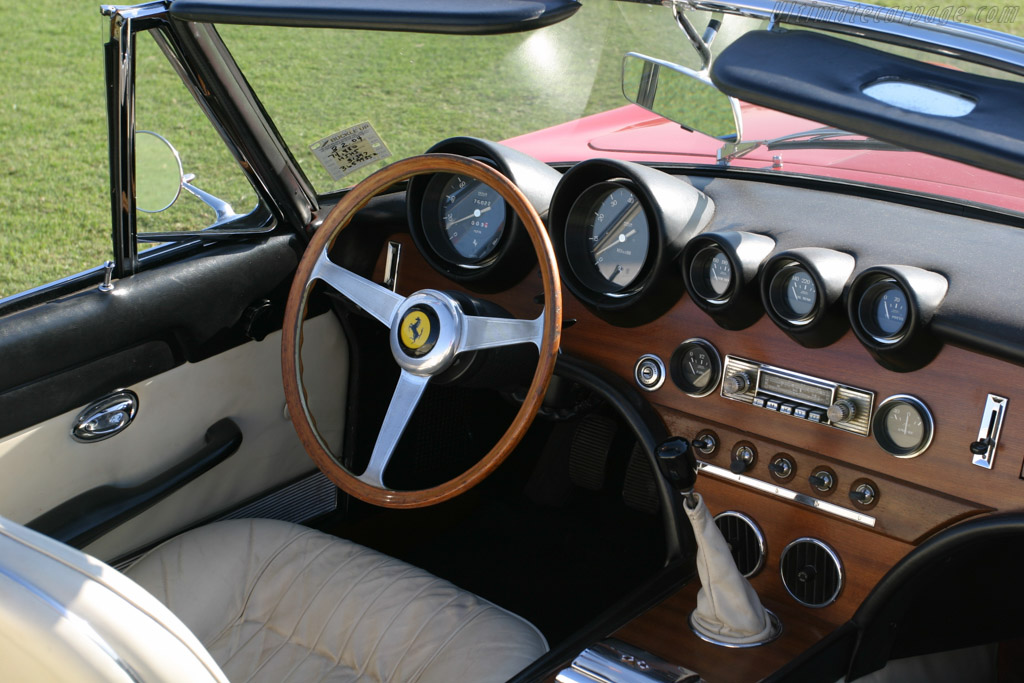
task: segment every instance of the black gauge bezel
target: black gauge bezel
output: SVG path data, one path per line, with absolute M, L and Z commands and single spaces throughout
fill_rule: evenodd
M 812 272 L 800 263 L 792 260 L 776 270 L 771 277 L 768 287 L 768 299 L 771 309 L 776 315 L 787 323 L 794 326 L 804 326 L 814 321 L 820 314 L 823 307 L 822 287 L 817 280 Z M 797 313 L 789 303 L 787 293 L 789 280 L 798 272 L 805 274 L 812 281 L 814 288 L 814 300 L 809 311 L 804 314 Z
M 907 459 L 917 457 L 926 451 L 931 444 L 934 436 L 935 423 L 931 412 L 921 400 L 913 396 L 904 394 L 898 394 L 889 397 L 879 403 L 872 418 L 872 432 L 876 442 L 885 451 L 896 458 Z M 908 406 L 916 410 L 921 417 L 924 431 L 924 435 L 920 443 L 914 447 L 902 447 L 898 445 L 889 437 L 886 422 L 889 414 L 896 408 L 901 406 Z
M 716 348 L 707 340 L 700 338 L 692 338 L 684 341 L 674 350 L 669 363 L 669 372 L 674 384 L 687 395 L 696 398 L 701 398 L 713 394 L 717 390 L 723 375 L 723 365 L 721 357 Z M 688 381 L 682 366 L 683 358 L 691 348 L 700 348 L 708 357 L 712 367 L 712 378 L 706 386 L 701 388 Z
M 790 337 L 805 347 L 816 348 L 826 346 L 840 339 L 849 327 L 849 319 L 842 303 L 843 294 L 855 266 L 855 258 L 849 254 L 825 248 L 808 247 L 789 250 L 774 255 L 765 263 L 761 277 L 761 298 L 768 315 Z M 810 312 L 804 316 L 792 311 L 786 299 L 785 290 L 787 279 L 798 269 L 804 271 L 813 281 L 816 292 L 816 301 Z
M 897 343 L 905 337 L 913 322 L 912 308 L 909 295 L 906 290 L 894 277 L 884 277 L 876 280 L 866 287 L 858 300 L 856 320 L 860 327 L 875 341 L 881 344 L 890 345 Z M 894 290 L 899 291 L 903 296 L 907 311 L 905 321 L 895 333 L 886 333 L 877 323 L 877 304 L 883 294 Z
M 576 164 L 563 175 L 552 197 L 549 224 L 551 238 L 564 286 L 593 313 L 605 321 L 621 327 L 632 327 L 653 321 L 669 310 L 685 293 L 685 283 L 677 260 L 688 241 L 706 227 L 715 211 L 713 201 L 685 178 L 633 162 L 608 159 L 588 159 Z M 579 219 L 579 211 L 572 212 L 581 197 L 595 187 L 610 182 L 627 187 L 639 200 L 647 219 L 649 233 L 647 254 L 641 271 L 626 288 L 610 291 L 608 286 L 578 273 L 588 266 L 573 263 L 581 256 L 580 237 L 585 235 L 585 227 Z
M 424 189 L 422 201 L 420 205 L 420 218 L 424 237 L 436 255 L 457 267 L 467 269 L 479 269 L 493 263 L 500 253 L 503 242 L 508 239 L 513 230 L 513 223 L 519 219 L 509 205 L 502 199 L 505 209 L 500 236 L 494 246 L 485 254 L 478 258 L 471 258 L 459 253 L 450 242 L 442 216 L 444 189 L 450 180 L 456 177 L 456 174 L 438 173 L 430 176 Z M 485 158 L 473 157 L 478 160 L 498 170 L 493 161 Z M 493 192 L 498 192 L 481 181 L 470 180 L 487 187 Z
M 769 236 L 753 233 L 734 231 L 704 233 L 696 236 L 689 242 L 683 252 L 681 270 L 689 293 L 696 304 L 711 316 L 720 327 L 730 330 L 743 329 L 752 325 L 763 316 L 765 311 L 759 292 L 759 275 L 765 260 L 775 247 L 775 240 Z M 732 269 L 732 281 L 725 294 L 719 295 L 714 292 L 706 278 L 707 269 L 716 253 L 722 253 L 728 260 Z
M 579 195 L 570 207 L 564 238 L 565 252 L 569 266 L 577 279 L 586 287 L 595 292 L 614 297 L 625 296 L 635 291 L 649 274 L 652 266 L 652 244 L 654 233 L 651 223 L 650 213 L 645 201 L 632 182 L 622 177 L 591 185 Z M 646 225 L 647 237 L 647 247 L 638 273 L 626 284 L 618 286 L 606 279 L 593 262 L 586 234 L 586 227 L 591 213 L 596 203 L 611 193 L 620 189 L 628 191 L 640 205 Z
M 502 236 L 497 245 L 487 256 L 480 259 L 466 259 L 453 249 L 435 248 L 439 240 L 436 234 L 429 240 L 426 235 L 427 230 L 444 230 L 440 223 L 440 191 L 451 174 L 416 175 L 409 180 L 405 198 L 409 233 L 421 255 L 437 272 L 475 292 L 491 293 L 505 290 L 523 280 L 536 266 L 536 258 L 528 235 L 521 222 L 506 205 L 506 220 Z M 460 136 L 444 140 L 432 146 L 427 152 L 453 154 L 476 159 L 494 168 L 511 180 L 526 197 L 542 219 L 547 217 L 554 190 L 562 176 L 559 172 L 542 162 L 507 146 L 478 138 Z M 428 185 L 432 191 L 428 207 L 425 203 Z
M 737 274 L 739 268 L 730 255 L 719 244 L 711 243 L 698 250 L 689 264 L 688 269 L 690 291 L 711 305 L 719 306 L 727 303 L 736 292 L 738 279 Z M 729 264 L 730 270 L 730 278 L 726 289 L 723 293 L 716 292 L 711 282 L 710 269 L 713 262 L 719 256 L 723 256 Z
M 922 368 L 933 360 L 942 348 L 941 336 L 926 330 L 948 289 L 948 281 L 940 274 L 913 266 L 893 265 L 882 265 L 869 268 L 859 274 L 851 284 L 848 305 L 848 313 L 854 333 L 879 364 L 896 372 L 908 372 Z M 870 309 L 876 301 L 881 290 L 894 284 L 906 295 L 907 319 L 903 327 L 896 335 L 886 335 L 873 325 L 873 313 Z

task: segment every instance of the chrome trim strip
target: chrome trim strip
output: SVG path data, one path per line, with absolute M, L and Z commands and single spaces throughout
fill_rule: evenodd
M 134 670 L 94 628 L 86 621 L 76 614 L 70 611 L 53 597 L 22 577 L 0 567 L 0 574 L 24 588 L 38 598 L 65 620 L 74 628 L 80 632 L 114 662 L 116 666 L 124 672 L 130 680 L 141 683 L 142 679 Z
M 812 507 L 832 515 L 873 528 L 876 524 L 876 518 L 788 489 L 745 475 L 734 474 L 729 470 L 698 460 L 698 470 L 704 471 L 717 477 L 744 485 L 764 493 Z
M 778 22 L 821 29 L 861 37 L 867 36 L 895 45 L 923 50 L 1024 75 L 1024 39 L 982 27 L 908 12 L 898 7 L 889 8 L 843 0 L 721 0 L 673 0 L 673 4 L 689 9 L 717 12 L 768 20 L 772 29 Z
M 673 664 L 639 648 L 614 638 L 610 638 L 593 644 L 576 657 L 569 668 L 562 670 L 556 677 L 557 683 L 697 683 L 702 680 L 697 673 L 684 667 Z

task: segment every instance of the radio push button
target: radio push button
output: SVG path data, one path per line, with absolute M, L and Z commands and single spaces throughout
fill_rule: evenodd
M 779 412 L 783 414 L 789 415 L 793 415 L 796 408 L 796 404 L 786 402 L 788 403 L 782 403 L 779 408 Z
M 766 401 L 765 406 L 766 409 L 774 411 L 778 411 L 780 407 L 781 403 L 778 399 L 770 399 Z
M 766 403 L 766 398 L 763 396 L 755 396 L 751 404 L 756 407 L 764 408 Z
M 798 418 L 803 419 L 807 419 L 809 411 L 810 410 L 807 406 L 797 405 L 793 411 L 793 415 Z
M 807 420 L 813 422 L 820 423 L 824 423 L 826 419 L 825 412 L 820 410 L 810 410 L 807 414 Z

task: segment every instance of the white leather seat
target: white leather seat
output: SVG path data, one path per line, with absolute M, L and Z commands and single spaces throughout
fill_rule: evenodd
M 166 623 L 181 621 L 188 628 L 179 641 L 199 650 L 194 658 L 210 671 L 207 680 L 225 675 L 232 681 L 416 681 L 420 682 L 505 681 L 547 650 L 545 640 L 537 629 L 520 618 L 422 570 L 363 547 L 297 525 L 266 520 L 240 520 L 213 524 L 185 533 L 150 552 L 126 573 L 152 596 L 90 557 L 88 565 L 108 580 L 110 574 L 142 596 L 149 613 L 155 612 L 153 596 L 168 607 L 175 616 L 159 614 Z M 198 680 L 190 673 L 172 668 L 170 676 L 156 675 L 155 679 Z M 0 548 L 0 579 L 8 562 Z M 68 553 L 86 556 L 44 538 Z M 0 678 L 5 678 L 6 663 L 0 663 Z M 18 526 L 5 522 L 0 532 Z M 217 661 L 211 668 L 205 657 Z

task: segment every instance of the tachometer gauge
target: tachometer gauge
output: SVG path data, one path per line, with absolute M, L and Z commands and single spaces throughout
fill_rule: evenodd
M 448 242 L 457 254 L 471 261 L 479 261 L 490 255 L 499 243 L 505 227 L 506 207 L 505 201 L 495 190 L 478 180 L 455 175 L 450 177 L 442 190 L 440 213 L 441 222 Z
M 805 269 L 795 264 L 779 269 L 772 279 L 770 287 L 770 302 L 778 315 L 791 324 L 799 325 L 810 321 L 817 306 L 818 300 L 818 293 L 815 281 Z
M 913 457 L 920 454 L 930 445 L 934 429 L 933 419 L 927 407 L 917 398 L 907 395 L 894 395 L 879 404 L 872 422 L 872 428 L 876 441 L 887 452 L 897 457 L 904 458 Z
M 626 289 L 636 281 L 646 263 L 650 244 L 650 228 L 643 205 L 634 191 L 621 182 L 603 182 L 586 190 L 576 201 L 570 210 L 566 238 L 570 266 L 579 279 L 597 291 L 612 293 Z
M 899 284 L 894 279 L 888 278 L 879 281 L 869 287 L 862 296 L 858 312 L 861 325 L 875 340 L 884 343 L 891 343 L 897 341 L 902 337 L 908 318 L 908 308 L 907 295 Z

